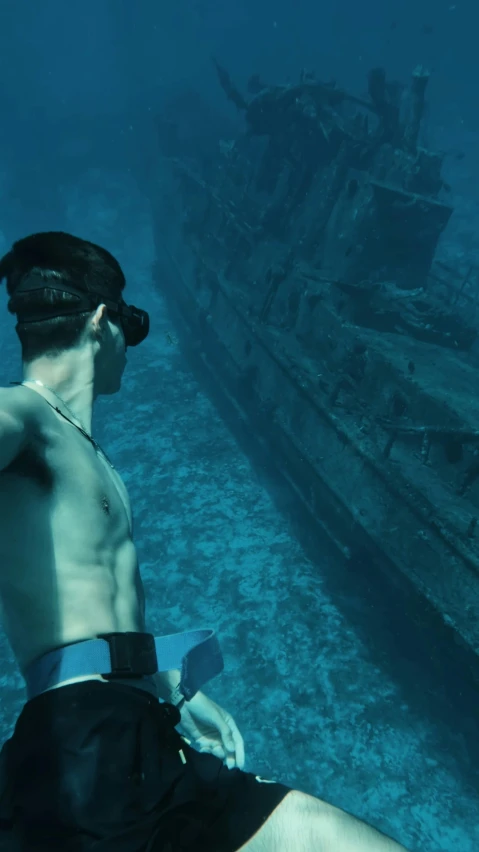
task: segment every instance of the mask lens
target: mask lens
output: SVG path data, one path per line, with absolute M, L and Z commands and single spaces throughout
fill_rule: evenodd
M 131 347 L 136 346 L 144 340 L 148 334 L 149 330 L 149 317 L 147 313 L 139 309 L 133 308 L 130 306 L 128 315 L 122 314 L 121 319 L 125 340 L 126 346 Z

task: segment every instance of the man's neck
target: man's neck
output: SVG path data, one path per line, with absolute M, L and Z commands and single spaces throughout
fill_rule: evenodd
M 56 362 L 52 359 L 39 359 L 24 366 L 24 372 L 23 381 L 51 402 L 55 401 L 60 407 L 60 400 L 80 422 L 85 430 L 91 434 L 93 399 L 93 379 L 92 372 L 85 369 L 85 365 L 77 365 L 75 370 L 68 370 L 69 364 Z M 68 411 L 63 412 L 68 415 Z

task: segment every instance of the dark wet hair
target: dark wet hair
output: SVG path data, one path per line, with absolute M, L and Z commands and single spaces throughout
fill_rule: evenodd
M 56 285 L 69 282 L 86 290 L 85 281 L 89 282 L 88 288 L 118 301 L 125 286 L 125 278 L 119 263 L 108 251 L 93 243 L 63 232 L 45 232 L 31 235 L 14 243 L 12 249 L 0 261 L 0 281 L 5 278 L 9 296 L 8 311 L 13 314 L 24 312 L 34 317 L 38 314 L 38 321 L 26 323 L 17 322 L 16 329 L 22 348 L 22 360 L 27 363 L 42 355 L 56 355 L 78 344 L 91 312 L 86 312 L 46 319 L 42 319 L 42 312 L 50 312 L 57 306 L 75 302 L 75 295 L 50 288 L 49 282 Z M 45 288 L 33 292 L 15 293 L 20 282 L 31 272 L 38 273 L 45 283 Z

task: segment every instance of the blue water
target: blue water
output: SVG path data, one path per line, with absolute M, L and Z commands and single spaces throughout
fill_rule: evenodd
M 456 668 L 439 627 L 425 611 L 423 629 L 412 627 L 407 606 L 418 606 L 390 589 L 380 570 L 359 556 L 346 564 L 325 540 L 320 540 L 295 507 L 294 500 L 228 406 L 213 393 L 216 409 L 184 361 L 173 327 L 159 305 L 154 369 L 160 388 L 152 399 L 152 368 L 142 367 L 128 377 L 124 395 L 107 406 L 129 415 L 130 436 L 118 439 L 115 433 L 122 420 L 99 419 L 99 433 L 125 470 L 136 513 L 136 534 L 154 629 L 166 632 L 211 623 L 218 629 L 225 653 L 226 670 L 208 692 L 233 713 L 246 738 L 248 769 L 321 797 L 361 816 L 415 850 L 475 850 L 479 841 L 478 812 L 478 696 Z M 131 396 L 142 405 L 131 415 Z M 144 435 L 144 421 L 150 424 L 147 440 Z M 438 672 L 437 659 L 445 661 Z
M 210 55 L 225 63 L 240 88 L 253 72 L 274 83 L 298 78 L 302 66 L 364 95 L 368 69 L 384 64 L 391 79 L 407 80 L 416 63 L 432 69 L 427 130 L 448 153 L 446 176 L 453 188 L 450 198 L 457 209 L 443 242 L 448 258 L 479 259 L 479 192 L 477 86 L 477 4 L 469 0 L 407 0 L 319 3 L 314 0 L 177 0 L 170 4 L 116 0 L 70 4 L 60 1 L 5 0 L 0 15 L 1 104 L 4 131 L 0 139 L 0 181 L 3 203 L 0 219 L 0 251 L 31 231 L 62 228 L 104 245 L 118 256 L 128 274 L 127 299 L 152 311 L 152 335 L 130 358 L 121 396 L 100 402 L 95 417 L 96 435 L 123 475 L 130 491 L 151 629 L 162 633 L 208 624 L 218 629 L 227 666 L 223 675 L 211 684 L 210 695 L 233 713 L 246 739 L 247 768 L 324 798 L 364 818 L 417 852 L 476 852 L 479 847 L 479 700 L 464 672 L 459 654 L 432 615 L 387 583 L 382 567 L 360 552 L 348 564 L 308 526 L 284 484 L 223 400 L 212 394 L 184 356 L 160 296 L 151 287 L 150 267 L 154 259 L 148 209 L 138 185 L 149 180 L 148 164 L 156 155 L 156 118 L 170 95 L 196 91 L 233 124 L 239 118 L 218 87 Z M 24 700 L 22 683 L 4 638 L 0 638 L 2 700 L 0 734 L 7 737 Z M 0 385 L 19 377 L 19 360 L 11 316 L 0 314 Z
M 380 570 L 359 554 L 346 564 L 326 540 L 319 540 L 295 506 L 293 498 L 228 406 L 191 371 L 161 297 L 153 290 L 149 278 L 152 244 L 147 212 L 137 204 L 134 247 L 141 250 L 144 266 L 136 264 L 137 291 L 152 313 L 154 332 L 139 351 L 132 351 L 120 396 L 100 401 L 95 416 L 96 434 L 128 484 L 134 512 L 135 534 L 146 592 L 150 630 L 166 633 L 211 624 L 220 634 L 227 670 L 208 690 L 212 697 L 232 712 L 246 739 L 248 769 L 323 798 L 356 814 L 414 849 L 472 852 L 478 848 L 477 698 L 466 681 L 445 680 L 457 676 L 452 660 L 439 674 L 434 667 L 442 637 L 425 613 L 423 631 L 412 630 L 407 608 L 413 604 L 392 593 Z M 0 646 L 3 669 L 2 736 L 7 736 L 23 701 L 21 682 L 3 637 Z M 18 354 L 12 335 L 4 330 L 2 385 L 18 375 Z M 93 220 L 113 248 L 118 237 L 112 211 L 98 207 Z M 72 230 L 87 215 L 81 203 L 70 213 Z M 126 264 L 136 256 L 123 250 Z

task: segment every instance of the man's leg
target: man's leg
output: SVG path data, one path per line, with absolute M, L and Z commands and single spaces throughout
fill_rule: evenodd
M 323 801 L 297 791 L 292 791 L 283 800 L 263 826 L 248 843 L 244 844 L 238 852 L 408 852 L 404 847 L 351 815 Z

